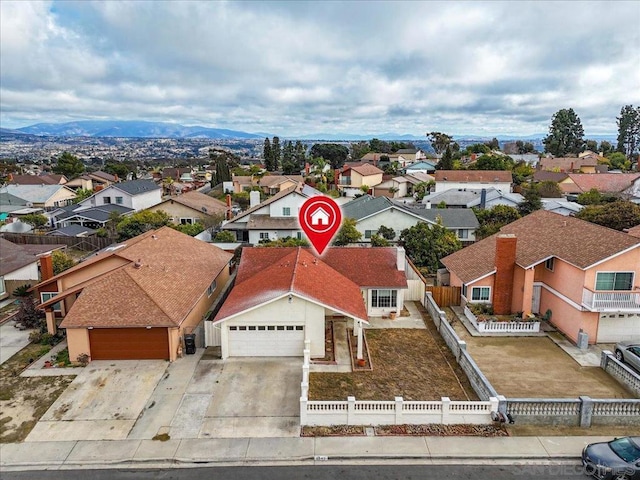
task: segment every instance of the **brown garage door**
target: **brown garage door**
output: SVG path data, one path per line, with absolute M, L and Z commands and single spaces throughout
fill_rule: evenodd
M 167 328 L 130 328 L 104 329 L 94 328 L 89 331 L 90 348 L 92 360 L 144 359 L 169 359 L 168 334 Z

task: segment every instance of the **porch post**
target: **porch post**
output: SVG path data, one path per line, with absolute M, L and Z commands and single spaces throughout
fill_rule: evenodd
M 47 307 L 49 308 L 45 308 L 45 315 L 47 327 L 47 332 L 52 335 L 55 335 L 57 332 L 57 327 L 56 323 L 55 314 L 52 307 Z
M 357 358 L 358 360 L 363 359 L 363 347 L 362 345 L 363 341 L 362 324 L 361 320 L 357 320 L 358 325 L 358 329 L 357 348 Z
M 533 292 L 533 288 L 535 269 L 533 268 L 529 268 L 524 271 L 524 281 L 523 290 L 522 305 L 520 309 L 523 313 L 524 318 L 525 317 L 532 313 Z

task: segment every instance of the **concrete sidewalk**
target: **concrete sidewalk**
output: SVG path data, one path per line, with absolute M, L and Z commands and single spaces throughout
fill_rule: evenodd
M 574 437 L 412 437 L 381 437 L 245 438 L 190 439 L 161 441 L 145 440 L 44 442 L 36 445 L 27 443 L 1 445 L 0 465 L 3 470 L 48 469 L 62 469 L 103 466 L 134 467 L 163 467 L 205 463 L 220 464 L 257 464 L 276 463 L 405 460 L 460 462 L 510 461 L 515 462 L 529 461 L 548 462 L 565 460 L 578 461 L 583 447 L 590 443 L 610 440 L 611 437 L 578 436 Z

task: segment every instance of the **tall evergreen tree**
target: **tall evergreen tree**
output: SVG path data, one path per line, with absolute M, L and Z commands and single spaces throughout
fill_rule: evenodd
M 451 147 L 450 145 L 447 145 L 443 155 L 436 167 L 439 170 L 453 170 L 453 161 Z
M 295 144 L 294 151 L 294 157 L 296 164 L 299 169 L 303 169 L 307 160 L 306 155 L 306 148 L 303 143 L 298 139 Z
M 280 165 L 281 159 L 281 149 L 279 137 L 274 136 L 272 141 L 271 148 L 271 160 L 270 164 L 271 168 L 267 170 L 272 171 L 278 170 Z
M 545 151 L 552 154 L 557 157 L 563 157 L 568 154 L 572 154 L 576 155 L 583 151 L 585 143 L 583 139 L 584 135 L 584 131 L 579 118 L 572 108 L 568 109 L 562 109 L 553 115 L 551 124 L 549 128 L 549 133 L 543 141 L 545 147 Z
M 297 166 L 294 156 L 295 151 L 292 141 L 286 141 L 282 150 L 282 169 L 284 174 L 293 174 L 300 170 Z
M 69 179 L 73 179 L 81 174 L 85 171 L 85 166 L 81 160 L 77 157 L 70 153 L 65 151 L 60 157 L 57 162 L 57 163 L 53 168 L 54 173 L 61 174 L 65 176 Z
M 625 155 L 628 159 L 632 160 L 637 151 L 640 146 L 640 106 L 635 108 L 631 105 L 625 105 L 621 110 L 620 117 L 617 117 L 618 130 L 617 145 L 617 150 Z
M 264 141 L 263 151 L 263 155 L 264 165 L 267 171 L 272 171 L 275 169 L 271 168 L 272 154 L 271 143 L 268 137 L 266 137 Z

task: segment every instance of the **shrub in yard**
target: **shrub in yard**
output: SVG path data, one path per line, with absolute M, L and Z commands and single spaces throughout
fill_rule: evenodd
M 20 307 L 15 319 L 16 323 L 25 328 L 37 328 L 42 332 L 46 332 L 46 321 L 44 312 L 38 310 L 35 300 L 30 296 L 26 296 L 19 299 Z
M 27 285 L 22 285 L 18 287 L 13 291 L 12 295 L 17 298 L 20 298 L 25 297 L 30 295 L 30 292 L 27 291 L 31 288 L 31 284 L 25 284 Z
M 89 362 L 89 355 L 85 353 L 81 353 L 83 354 L 78 355 L 76 360 L 77 360 L 78 364 L 79 362 L 82 366 L 86 366 Z

